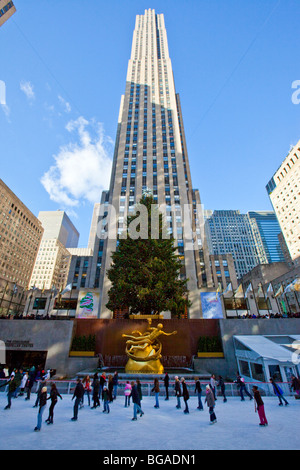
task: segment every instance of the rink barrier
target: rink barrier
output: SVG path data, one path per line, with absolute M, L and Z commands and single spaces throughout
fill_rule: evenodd
M 60 394 L 73 394 L 76 386 L 76 379 L 70 380 L 59 380 L 51 379 L 47 381 L 48 391 L 49 393 L 51 384 L 55 383 Z M 256 384 L 262 396 L 274 396 L 274 393 L 272 384 L 267 382 L 257 382 L 253 381 L 251 382 L 245 382 L 246 388 L 252 395 L 252 386 Z M 236 383 L 229 382 L 225 382 L 225 391 L 226 397 L 235 397 L 240 396 L 239 388 Z M 153 381 L 145 381 L 141 380 L 142 394 L 144 396 L 152 396 L 155 394 L 152 391 L 154 385 Z M 275 382 L 280 386 L 283 391 L 283 394 L 287 396 L 294 396 L 295 394 L 291 388 L 291 384 L 287 382 Z M 195 391 L 195 381 L 185 381 L 190 397 L 195 397 L 198 395 Z M 124 391 L 127 380 L 119 379 L 117 391 L 117 396 L 124 396 Z M 169 397 L 174 397 L 174 381 L 170 381 L 169 390 Z M 205 388 L 209 381 L 201 381 L 202 396 L 205 396 Z M 165 388 L 163 383 L 160 383 L 160 396 L 165 397 Z M 31 393 L 36 393 L 38 388 L 38 382 L 36 382 L 32 388 Z M 220 387 L 216 387 L 216 392 L 217 396 L 222 396 L 220 389 Z M 7 392 L 8 386 L 0 388 L 0 393 Z M 8 379 L 0 379 L 0 385 L 7 380 Z M 24 397 L 26 393 L 26 389 L 25 388 Z

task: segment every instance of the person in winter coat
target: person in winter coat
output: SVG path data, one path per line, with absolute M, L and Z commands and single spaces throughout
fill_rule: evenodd
M 181 408 L 181 387 L 180 382 L 178 376 L 175 376 L 175 383 L 174 387 L 175 395 L 177 398 L 177 403 L 176 408 L 179 409 Z
M 47 424 L 53 424 L 54 410 L 55 405 L 57 404 L 58 398 L 59 396 L 62 401 L 62 396 L 60 395 L 58 391 L 55 383 L 54 382 L 51 386 L 50 396 L 46 399 L 49 400 L 51 400 L 51 403 L 49 409 L 49 416 L 47 420 L 46 421 Z
M 225 393 L 225 384 L 224 380 L 222 376 L 219 376 L 218 386 L 220 387 L 222 396 L 223 396 L 223 401 L 224 403 L 228 401 L 227 400 Z
M 46 380 L 44 379 L 42 379 L 39 383 L 37 391 L 37 396 L 36 401 L 34 407 L 38 407 L 41 393 L 42 389 L 46 386 Z
M 287 400 L 285 398 L 283 394 L 283 392 L 279 385 L 271 378 L 270 381 L 273 387 L 274 394 L 278 397 L 279 401 L 279 406 L 283 406 L 283 401 L 284 401 L 286 406 L 289 404 Z
M 136 382 L 137 388 L 139 395 L 140 402 L 141 402 L 143 397 L 142 392 L 142 388 L 141 383 L 139 379 L 137 379 Z
M 110 393 L 107 387 L 105 386 L 103 387 L 102 396 L 103 404 L 104 406 L 103 413 L 109 413 L 110 411 L 109 405 L 110 399 Z
M 40 431 L 42 426 L 42 417 L 44 412 L 46 408 L 47 398 L 47 387 L 43 387 L 40 394 L 39 404 L 39 408 L 37 421 L 37 425 L 34 430 L 35 431 Z
M 202 410 L 203 410 L 202 397 L 202 390 L 200 381 L 198 377 L 196 377 L 194 378 L 195 382 L 195 393 L 197 393 L 198 401 L 198 405 L 197 409 Z
M 217 401 L 216 394 L 216 381 L 215 376 L 213 373 L 210 378 L 210 385 L 211 389 L 213 392 L 214 397 L 215 401 Z
M 83 383 L 86 396 L 87 394 L 88 400 L 88 406 L 90 406 L 90 395 L 92 391 L 91 385 L 91 381 L 89 375 L 88 375 L 84 378 Z M 84 403 L 84 397 L 83 395 L 82 406 Z
M 7 410 L 11 408 L 11 400 L 14 395 L 17 388 L 17 385 L 15 381 L 15 377 L 14 375 L 10 375 L 12 376 L 4 383 L 0 385 L 0 388 L 5 387 L 7 384 L 8 386 L 8 394 L 7 392 L 8 403 L 6 407 L 3 409 Z
M 137 386 L 138 385 L 133 382 L 131 382 L 131 394 L 133 405 L 133 416 L 132 421 L 136 421 L 137 419 L 137 413 L 141 414 L 140 415 L 140 417 L 142 417 L 144 413 L 142 410 L 141 406 L 140 397 L 139 391 Z
M 20 392 L 19 396 L 23 396 L 24 394 L 24 390 L 25 392 L 26 385 L 28 381 L 28 374 L 26 371 L 23 375 L 20 388 Z
M 253 398 L 246 388 L 246 386 L 243 378 L 239 375 L 237 375 L 237 380 L 234 382 L 238 385 L 240 393 L 241 399 L 241 401 L 244 401 L 244 392 L 248 397 L 249 395 L 250 400 L 254 399 Z
M 257 386 L 253 386 L 252 390 L 254 395 L 255 405 L 255 412 L 257 411 L 259 416 L 260 422 L 260 426 L 267 426 L 268 424 L 268 422 L 266 416 L 265 417 L 264 403 L 261 397 L 261 395 L 259 391 Z
M 297 377 L 293 376 L 292 377 L 291 388 L 293 389 L 296 394 L 296 397 L 294 398 L 300 398 L 300 381 Z
M 181 378 L 182 390 L 182 394 L 185 404 L 185 408 L 184 413 L 188 414 L 189 413 L 188 402 L 189 398 L 189 394 L 186 383 L 184 378 Z
M 93 405 L 92 409 L 94 409 L 100 406 L 99 394 L 100 386 L 100 382 L 98 378 L 98 374 L 97 373 L 94 375 L 92 387 L 93 389 Z
M 108 388 L 109 398 L 109 402 L 113 402 L 113 390 L 114 386 L 113 381 L 113 376 L 111 375 L 109 375 L 108 380 Z
M 118 381 L 118 373 L 119 372 L 115 371 L 113 377 L 113 399 L 115 400 L 117 397 Z
M 155 403 L 154 408 L 159 408 L 159 394 L 160 390 L 159 386 L 159 382 L 157 378 L 155 378 L 154 381 L 154 385 L 151 391 L 155 393 Z
M 75 397 L 75 401 L 73 411 L 74 415 L 73 418 L 70 419 L 73 421 L 77 421 L 78 417 L 78 410 L 79 406 L 82 401 L 82 398 L 84 394 L 84 388 L 82 383 L 80 379 L 77 379 L 77 385 L 76 385 L 72 399 L 72 401 Z
M 17 398 L 18 395 L 21 387 L 21 384 L 23 376 L 23 370 L 21 369 L 16 369 L 15 372 L 15 377 L 16 389 L 14 394 L 14 398 Z
M 210 385 L 207 385 L 206 388 L 206 393 L 205 402 L 206 402 L 209 409 L 210 420 L 210 424 L 213 424 L 217 422 L 217 419 L 214 410 L 215 405 L 215 401 L 212 389 L 211 389 Z
M 125 398 L 125 407 L 131 406 L 130 405 L 131 388 L 131 385 L 129 381 L 128 380 L 125 386 L 124 392 Z
M 106 374 L 107 373 L 103 372 L 100 377 L 100 381 L 99 394 L 99 399 L 100 399 L 102 395 L 102 391 L 105 384 L 106 385 L 107 380 L 106 378 Z
M 27 388 L 27 395 L 25 399 L 26 400 L 30 400 L 31 392 L 33 386 L 36 381 L 37 381 L 36 376 L 36 372 L 35 365 L 34 367 L 33 365 L 29 371 L 29 376 Z
M 169 400 L 169 390 L 168 392 L 169 386 L 169 376 L 167 372 L 165 374 L 164 380 L 164 384 L 166 393 L 166 397 L 165 400 Z

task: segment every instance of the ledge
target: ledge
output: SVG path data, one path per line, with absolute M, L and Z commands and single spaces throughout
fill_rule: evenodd
M 220 352 L 198 352 L 197 355 L 198 358 L 224 358 L 224 353 Z
M 69 357 L 93 357 L 95 356 L 95 352 L 93 351 L 70 351 L 69 353 Z

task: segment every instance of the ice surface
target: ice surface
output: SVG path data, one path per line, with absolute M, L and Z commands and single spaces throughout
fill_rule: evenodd
M 59 399 L 54 412 L 54 425 L 44 423 L 48 416 L 49 400 L 43 418 L 43 425 L 40 432 L 34 432 L 37 420 L 37 408 L 33 408 L 36 397 L 33 393 L 30 401 L 25 401 L 23 396 L 12 400 L 12 409 L 3 410 L 7 402 L 6 394 L 0 393 L 0 450 L 7 450 L 134 450 L 235 450 L 244 449 L 257 450 L 272 449 L 296 450 L 300 449 L 300 401 L 288 396 L 290 406 L 279 407 L 277 397 L 263 397 L 266 415 L 269 422 L 269 427 L 260 427 L 258 414 L 254 412 L 254 402 L 247 399 L 242 403 L 238 397 L 229 397 L 225 404 L 220 397 L 217 401 L 215 410 L 217 417 L 217 423 L 210 426 L 208 409 L 205 404 L 204 411 L 197 410 L 197 399 L 193 396 L 189 401 L 190 414 L 184 414 L 182 409 L 177 411 L 175 398 L 171 397 L 169 402 L 160 397 L 160 409 L 154 409 L 154 397 L 144 397 L 142 403 L 144 416 L 133 422 L 133 405 L 125 409 L 123 397 L 119 396 L 110 406 L 110 413 L 104 415 L 102 406 L 94 410 L 88 407 L 86 398 L 84 408 L 79 411 L 78 422 L 72 422 L 73 404 L 71 395 L 63 395 L 63 401 Z

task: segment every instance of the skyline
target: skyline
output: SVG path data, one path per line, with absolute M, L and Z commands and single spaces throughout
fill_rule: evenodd
M 132 2 L 123 6 L 121 1 L 103 2 L 90 1 L 90 10 L 81 10 L 79 2 L 74 1 L 72 10 L 62 1 L 54 23 L 48 19 L 55 13 L 58 3 L 41 0 L 38 6 L 32 1 L 15 0 L 17 12 L 0 30 L 0 36 L 6 45 L 1 62 L 0 78 L 5 84 L 5 104 L 0 106 L 1 146 L 2 179 L 36 216 L 41 211 L 61 209 L 66 211 L 80 234 L 79 246 L 87 246 L 94 202 L 100 202 L 101 189 L 109 189 L 110 171 L 121 96 L 124 92 L 125 73 L 130 56 L 132 33 L 136 15 L 151 7 L 165 16 L 170 53 L 174 71 L 176 91 L 180 94 L 193 186 L 198 189 L 205 209 L 236 209 L 244 213 L 253 210 L 272 210 L 265 186 L 299 138 L 300 106 L 292 102 L 293 84 L 300 77 L 295 60 L 297 48 L 293 33 L 297 26 L 297 1 L 266 1 L 262 4 L 257 1 L 240 5 L 235 1 L 220 2 L 190 1 L 183 7 L 180 1 Z M 89 163 L 82 166 L 83 156 Z M 206 37 L 209 41 L 201 49 Z

